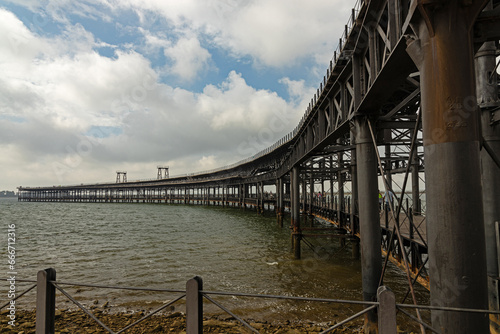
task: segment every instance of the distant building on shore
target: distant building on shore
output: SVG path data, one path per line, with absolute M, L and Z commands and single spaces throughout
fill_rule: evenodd
M 7 191 L 3 190 L 5 191 L 0 191 L 0 198 L 7 197 L 17 197 L 17 194 L 13 191 Z

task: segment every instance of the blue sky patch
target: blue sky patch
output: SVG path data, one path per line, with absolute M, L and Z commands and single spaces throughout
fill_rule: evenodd
M 89 130 L 84 134 L 87 136 L 97 138 L 106 138 L 112 136 L 117 136 L 123 133 L 123 132 L 122 128 L 118 127 L 106 126 L 91 126 Z

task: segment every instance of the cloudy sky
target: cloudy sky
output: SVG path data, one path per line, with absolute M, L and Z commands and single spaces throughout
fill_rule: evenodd
M 355 0 L 90 0 L 74 1 L 0 0 L 0 190 L 13 190 L 18 186 L 37 186 L 114 181 L 117 169 L 127 171 L 129 180 L 155 178 L 157 165 L 169 165 L 171 175 L 211 169 L 247 158 L 277 141 L 294 128 L 323 77 Z

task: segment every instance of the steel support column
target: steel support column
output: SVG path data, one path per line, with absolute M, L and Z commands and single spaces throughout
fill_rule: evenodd
M 264 204 L 265 196 L 264 187 L 264 183 L 262 182 L 259 183 L 259 189 L 260 205 L 259 212 L 262 213 L 264 212 Z
M 500 310 L 500 304 L 498 290 L 499 281 L 497 279 L 499 275 L 497 246 L 495 222 L 500 220 L 500 169 L 496 164 L 484 147 L 480 153 L 483 190 L 483 207 L 486 242 L 486 252 L 488 283 L 489 305 L 490 310 Z M 481 109 L 481 126 L 484 143 L 490 147 L 495 155 L 500 156 L 500 122 L 492 122 L 492 112 L 499 107 L 497 74 L 494 73 L 496 64 L 496 49 L 495 42 L 485 42 L 476 55 L 475 59 L 476 71 L 477 100 Z M 493 333 L 500 333 L 500 317 L 491 315 L 490 330 Z
M 351 230 L 352 234 L 356 233 L 355 217 L 358 215 L 359 209 L 358 187 L 357 168 L 356 155 L 356 151 L 354 148 L 351 152 L 351 163 L 350 167 L 351 173 L 351 200 L 352 206 L 350 214 L 350 218 Z
M 339 168 L 337 176 L 338 184 L 338 194 L 339 202 L 338 200 L 339 205 L 337 213 L 339 225 L 343 227 L 345 223 L 343 217 L 343 211 L 344 213 L 346 207 L 345 205 L 344 184 L 344 180 L 343 173 L 341 169 L 343 168 L 343 156 L 344 152 L 340 151 L 338 154 L 337 158 L 338 164 L 338 168 Z
M 320 194 L 318 206 L 319 206 L 322 208 L 324 207 L 325 199 L 324 188 L 324 184 L 325 180 L 324 180 L 323 176 L 320 176 Z M 318 165 L 320 166 L 320 170 L 324 170 L 325 168 L 325 164 L 324 160 Z
M 300 216 L 300 203 L 299 170 L 299 166 L 294 166 L 291 173 L 291 195 L 292 201 L 291 205 L 292 213 L 292 223 L 291 221 L 292 229 L 293 251 L 296 259 L 301 259 L 301 250 L 300 243 L 301 239 Z
M 378 190 L 377 159 L 366 118 L 360 116 L 355 118 L 357 175 L 359 208 L 360 241 L 361 245 L 362 282 L 363 292 L 363 297 L 365 301 L 376 301 L 378 285 L 382 270 L 381 239 L 381 233 L 378 214 Z M 369 312 L 365 317 L 365 333 L 376 333 L 377 329 L 377 315 L 373 312 Z
M 308 213 L 311 217 L 313 214 L 313 207 L 315 200 L 315 196 L 314 189 L 315 191 L 314 179 L 313 164 L 312 162 L 310 166 L 311 172 L 310 176 L 309 189 L 309 195 L 310 193 L 309 200 L 309 208 Z
M 334 182 L 333 173 L 331 173 L 330 176 L 330 197 L 329 208 L 332 212 L 334 209 L 334 200 L 335 196 L 334 189 Z M 333 169 L 333 158 L 331 155 L 329 159 L 330 163 L 330 169 Z
M 276 208 L 277 220 L 278 226 L 283 227 L 284 204 L 283 181 L 283 178 L 278 178 L 277 180 L 276 193 Z
M 421 206 L 419 194 L 419 165 L 418 152 L 418 148 L 416 148 L 412 155 L 411 160 L 412 183 L 412 190 L 413 214 L 417 215 L 421 215 Z M 417 127 L 414 131 L 418 131 Z
M 307 192 L 307 188 L 306 175 L 304 172 L 304 176 L 302 180 L 302 206 L 303 210 L 302 213 L 305 217 L 306 220 L 307 218 L 307 196 L 308 198 Z M 300 194 L 300 190 L 298 193 Z
M 420 71 L 421 97 L 421 106 L 423 114 L 423 135 L 426 170 L 427 230 L 429 253 L 430 285 L 431 305 L 483 309 L 488 307 L 487 293 L 486 258 L 479 151 L 480 147 L 479 120 L 474 79 L 473 47 L 471 33 L 473 22 L 487 1 L 481 0 L 443 2 L 432 0 L 418 3 L 419 16 L 415 16 L 413 29 L 418 38 L 409 41 L 407 50 Z M 432 311 L 432 325 L 443 333 L 488 333 L 488 319 L 484 314 Z
M 384 141 L 386 142 L 385 149 L 385 169 L 384 171 L 386 175 L 386 178 L 389 188 L 393 190 L 392 173 L 391 144 L 390 144 L 392 140 L 392 133 L 391 129 L 388 129 L 384 130 Z

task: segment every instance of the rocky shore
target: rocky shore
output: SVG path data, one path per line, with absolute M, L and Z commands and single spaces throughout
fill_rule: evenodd
M 137 325 L 123 332 L 129 334 L 160 333 L 186 333 L 185 316 L 181 311 L 168 314 L 154 315 Z M 94 333 L 108 333 L 89 317 L 81 311 L 67 310 L 56 310 L 55 334 Z M 245 319 L 250 325 L 261 333 L 283 334 L 287 333 L 291 334 L 308 333 L 306 334 L 319 333 L 334 323 L 324 323 L 320 324 L 296 322 L 292 321 L 278 322 L 256 321 Z M 8 320 L 6 310 L 0 312 L 0 333 L 30 334 L 35 332 L 35 311 L 16 311 L 16 327 L 8 326 Z M 223 333 L 228 334 L 235 333 L 250 333 L 250 331 L 239 322 L 230 316 L 215 316 L 204 318 L 203 325 L 204 333 Z M 134 322 L 144 316 L 144 312 L 124 313 L 110 313 L 105 309 L 93 309 L 93 314 L 111 329 L 116 331 Z M 330 333 L 360 333 L 359 325 L 347 325 Z

